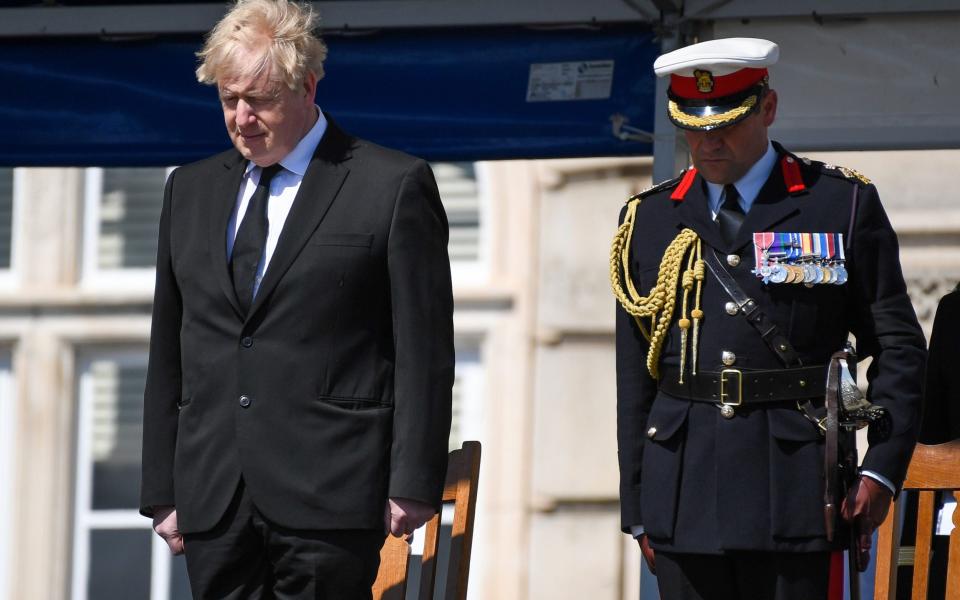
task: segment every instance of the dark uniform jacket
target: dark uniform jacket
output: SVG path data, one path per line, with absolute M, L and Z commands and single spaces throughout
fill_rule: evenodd
M 452 296 L 447 249 L 447 222 L 432 173 L 424 161 L 348 136 L 330 120 L 307 170 L 249 314 L 243 316 L 236 298 L 226 257 L 226 229 L 247 162 L 234 150 L 174 170 L 167 183 L 161 216 L 154 309 L 145 402 L 141 511 L 149 515 L 154 505 L 176 505 L 180 530 L 190 533 L 211 529 L 224 513 L 242 477 L 256 507 L 273 523 L 297 529 L 381 528 L 388 494 L 439 505 L 445 475 L 453 377 Z
M 681 201 L 669 199 L 679 179 L 646 193 L 637 209 L 632 239 L 630 273 L 642 295 L 653 287 L 665 248 L 683 228 L 691 228 L 702 238 L 704 254 L 714 252 L 738 284 L 780 328 L 794 346 L 804 365 L 825 365 L 853 332 L 861 359 L 870 357 L 868 400 L 888 408 L 892 417 L 892 433 L 885 441 L 873 440 L 862 465 L 901 485 L 916 439 L 926 346 L 899 267 L 897 238 L 882 208 L 875 187 L 824 165 L 795 158 L 804 188 L 789 194 L 779 160 L 752 206 L 734 243 L 726 244 L 710 214 L 705 186 L 699 174 Z M 824 442 L 816 426 L 799 411 L 795 402 L 737 409 L 734 419 L 722 418 L 716 405 L 680 399 L 662 392 L 645 367 L 648 346 L 633 318 L 617 305 L 618 438 L 623 526 L 643 525 L 655 549 L 714 554 L 729 550 L 819 551 L 828 549 L 823 516 Z M 849 281 L 843 285 L 764 284 L 754 273 L 753 232 L 843 232 L 849 247 L 846 256 Z M 736 353 L 734 368 L 745 370 L 778 369 L 784 366 L 742 315 L 728 315 L 724 308 L 730 298 L 708 269 L 702 295 L 703 316 L 698 349 L 700 371 L 720 371 L 722 351 Z M 663 348 L 659 365 L 680 368 L 679 306 Z M 811 389 L 811 394 L 822 407 L 824 389 Z M 736 254 L 739 265 L 729 266 L 726 256 Z M 782 160 L 786 151 L 774 144 Z

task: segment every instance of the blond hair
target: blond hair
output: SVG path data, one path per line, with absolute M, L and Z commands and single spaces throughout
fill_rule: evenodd
M 310 70 L 316 74 L 318 80 L 324 77 L 323 62 L 327 55 L 327 48 L 321 39 L 313 34 L 317 19 L 310 5 L 284 0 L 237 0 L 235 6 L 222 18 L 208 35 L 203 48 L 197 55 L 201 62 L 196 72 L 197 80 L 206 84 L 215 84 L 221 79 L 255 77 L 266 71 L 292 89 L 296 88 Z M 258 60 L 240 62 L 236 56 L 238 50 L 259 54 Z

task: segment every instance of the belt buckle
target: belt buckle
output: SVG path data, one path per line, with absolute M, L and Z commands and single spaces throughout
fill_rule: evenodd
M 737 369 L 723 369 L 720 374 L 720 400 L 719 405 L 722 416 L 729 419 L 734 416 L 734 408 L 742 405 L 742 372 Z M 730 400 L 731 396 L 735 397 L 735 400 Z

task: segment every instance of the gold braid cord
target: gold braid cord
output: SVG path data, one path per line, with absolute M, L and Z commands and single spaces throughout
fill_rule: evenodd
M 758 99 L 756 94 L 748 97 L 742 102 L 740 106 L 725 112 L 700 117 L 684 113 L 679 107 L 675 101 L 671 100 L 668 103 L 668 109 L 671 117 L 677 122 L 690 127 L 702 127 L 713 126 L 727 123 L 734 120 L 747 113 L 756 105 Z
M 678 325 L 681 330 L 681 384 L 686 362 L 687 346 L 687 333 L 691 326 L 691 319 L 687 317 L 688 297 L 691 290 L 696 287 L 694 309 L 690 312 L 693 328 L 693 372 L 696 372 L 698 332 L 699 325 L 703 315 L 700 304 L 705 267 L 701 254 L 701 244 L 696 233 L 689 228 L 683 229 L 668 246 L 661 260 L 657 281 L 647 296 L 641 296 L 629 275 L 629 254 L 636 212 L 641 199 L 635 198 L 629 202 L 625 216 L 614 237 L 610 255 L 610 270 L 611 286 L 615 297 L 626 312 L 634 317 L 642 334 L 651 343 L 646 362 L 648 370 L 654 379 L 659 379 L 659 361 L 661 349 L 674 313 L 677 297 L 677 285 L 682 282 L 683 294 L 681 314 Z M 650 319 L 649 330 L 644 324 L 642 319 Z M 681 282 L 681 269 L 686 266 L 684 271 Z

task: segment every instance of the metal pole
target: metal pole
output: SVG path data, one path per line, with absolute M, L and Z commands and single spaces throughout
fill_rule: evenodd
M 669 85 L 669 78 L 657 78 L 655 113 L 654 117 L 653 168 L 653 182 L 658 183 L 675 177 L 679 170 L 687 165 L 687 150 L 684 140 L 678 134 L 677 128 L 667 118 L 667 89 Z M 661 53 L 665 53 L 681 47 L 681 34 L 679 30 L 679 13 L 664 13 L 662 20 Z

